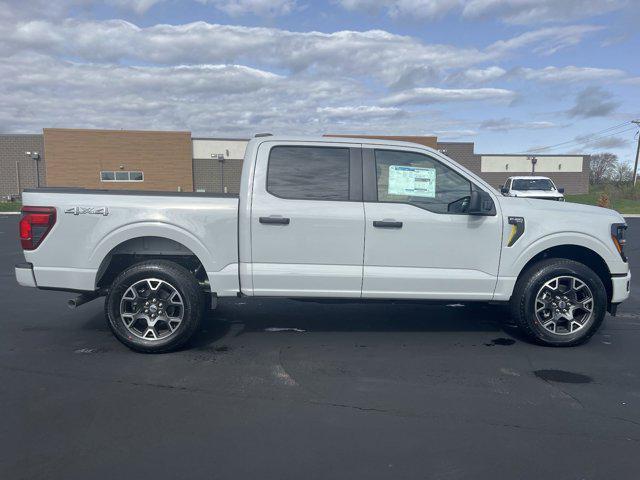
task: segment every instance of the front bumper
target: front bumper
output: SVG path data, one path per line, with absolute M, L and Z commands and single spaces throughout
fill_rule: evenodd
M 611 303 L 616 304 L 620 303 L 626 300 L 630 295 L 630 290 L 631 272 L 627 272 L 627 274 L 623 276 L 615 276 L 611 278 L 612 284 L 612 294 Z
M 37 287 L 37 285 L 34 274 L 33 269 L 33 264 L 25 262 L 15 265 L 15 273 L 16 279 L 19 285 L 23 286 L 32 287 Z

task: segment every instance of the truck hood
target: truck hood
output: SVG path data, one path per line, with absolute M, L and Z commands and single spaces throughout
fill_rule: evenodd
M 501 204 L 506 215 L 522 215 L 514 212 L 520 212 L 529 210 L 536 213 L 544 213 L 548 215 L 556 216 L 565 218 L 569 216 L 573 218 L 592 218 L 597 217 L 612 223 L 626 223 L 623 217 L 615 210 L 590 205 L 586 205 L 570 202 L 552 202 L 540 199 L 521 197 L 500 197 Z
M 563 197 L 562 194 L 554 190 L 550 191 L 548 190 L 528 190 L 524 191 L 513 191 L 511 196 L 518 197 L 523 197 L 528 198 L 526 197 L 543 198 L 554 198 Z

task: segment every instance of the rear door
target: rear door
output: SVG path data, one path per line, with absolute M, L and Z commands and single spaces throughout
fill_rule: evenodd
M 364 168 L 364 191 L 366 226 L 366 237 L 362 296 L 372 298 L 409 298 L 487 300 L 492 298 L 497 280 L 502 236 L 502 221 L 498 211 L 486 216 L 469 215 L 466 211 L 472 189 L 478 188 L 452 164 L 418 149 L 377 147 L 363 150 Z M 494 200 L 496 209 L 500 205 Z
M 360 145 L 340 143 L 288 143 L 264 142 L 259 146 L 254 180 L 251 214 L 252 262 L 253 295 L 333 297 L 361 297 L 362 267 L 364 245 L 364 209 L 362 201 L 362 165 Z

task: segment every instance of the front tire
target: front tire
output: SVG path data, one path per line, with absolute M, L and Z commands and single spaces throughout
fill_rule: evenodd
M 172 351 L 184 345 L 198 329 L 204 310 L 204 296 L 196 278 L 185 268 L 173 262 L 164 260 L 150 260 L 133 265 L 121 273 L 114 281 L 105 300 L 105 314 L 110 328 L 118 340 L 135 351 L 147 353 L 160 353 Z
M 576 346 L 585 342 L 594 335 L 604 320 L 607 304 L 607 294 L 603 282 L 595 272 L 583 264 L 572 260 L 554 258 L 540 261 L 523 272 L 517 282 L 510 303 L 511 315 L 514 321 L 531 340 L 542 345 L 558 347 Z

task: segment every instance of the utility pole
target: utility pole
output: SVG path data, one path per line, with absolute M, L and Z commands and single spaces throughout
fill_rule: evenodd
M 640 132 L 638 135 L 638 140 L 636 153 L 633 172 L 633 185 L 635 188 L 637 181 L 638 158 L 640 155 Z M 630 123 L 633 123 L 637 125 L 635 126 L 640 126 L 640 120 L 635 120 Z

